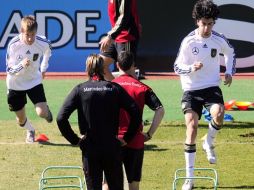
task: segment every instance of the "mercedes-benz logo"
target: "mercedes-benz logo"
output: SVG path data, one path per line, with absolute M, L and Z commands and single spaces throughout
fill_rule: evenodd
M 21 55 L 19 55 L 15 58 L 19 61 L 21 61 L 23 58 L 23 56 Z
M 196 47 L 195 46 L 192 50 L 192 52 L 195 56 L 196 55 L 199 53 L 199 49 Z

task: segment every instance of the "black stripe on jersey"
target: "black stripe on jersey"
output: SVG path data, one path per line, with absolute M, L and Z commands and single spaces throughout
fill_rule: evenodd
M 219 32 L 212 31 L 212 34 L 221 38 L 225 40 L 229 47 L 235 49 L 233 47 L 229 42 L 227 38 L 223 35 L 218 33 Z M 236 72 L 236 59 L 234 55 L 233 60 L 233 65 L 231 73 L 232 71 L 232 75 L 234 75 Z
M 44 38 L 37 36 L 36 35 L 36 39 L 40 41 L 45 42 L 49 44 L 49 48 L 52 49 L 51 42 L 45 38 Z
M 232 71 L 232 75 L 234 75 L 236 72 L 236 59 L 234 54 L 233 59 L 233 65 L 231 73 Z
M 192 36 L 196 35 L 195 34 L 195 31 L 190 32 L 187 36 L 187 37 Z
M 177 54 L 177 57 L 179 53 L 181 48 L 182 48 L 183 42 L 184 42 L 186 38 L 193 36 L 195 36 L 195 30 L 191 32 L 184 38 L 184 39 L 181 43 L 180 48 Z
M 212 34 L 221 38 L 224 39 L 231 49 L 232 48 L 234 47 L 229 43 L 229 42 L 227 38 L 222 34 L 217 33 L 219 32 L 212 31 Z
M 41 38 L 43 37 L 36 36 L 36 40 L 37 38 L 40 42 L 41 41 L 45 42 L 50 43 L 49 40 L 45 39 L 47 38 Z
M 180 69 L 180 68 L 176 66 L 176 65 L 175 63 L 174 68 L 175 72 L 178 74 L 187 74 L 191 72 L 191 68 L 190 68 L 186 70 Z
M 20 41 L 20 40 L 19 36 L 17 36 L 13 38 L 10 42 L 8 46 L 9 47 L 13 44 L 19 41 Z
M 15 69 L 8 67 L 6 70 L 7 72 L 13 74 L 17 73 L 24 68 L 23 67 L 21 64 L 20 66 Z

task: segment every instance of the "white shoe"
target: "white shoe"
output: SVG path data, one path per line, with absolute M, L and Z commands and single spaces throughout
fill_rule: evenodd
M 207 158 L 210 164 L 216 164 L 216 157 L 215 153 L 214 148 L 213 146 L 209 147 L 204 141 L 203 144 L 203 149 L 206 153 L 207 154 Z
M 29 143 L 30 144 L 35 142 L 35 131 L 26 130 L 28 131 L 27 132 L 26 143 Z
M 185 181 L 185 182 L 182 187 L 182 190 L 191 190 L 195 187 L 194 186 L 193 180 L 188 179 L 186 180 Z

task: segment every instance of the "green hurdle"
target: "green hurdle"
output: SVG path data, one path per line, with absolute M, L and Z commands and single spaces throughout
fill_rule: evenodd
M 43 170 L 39 183 L 39 190 L 53 189 L 68 188 L 84 190 L 83 183 L 83 182 L 80 176 L 76 175 L 53 175 L 53 176 L 48 174 L 49 172 L 47 171 L 58 170 L 64 170 L 68 169 L 73 170 L 82 170 L 82 167 L 78 166 L 49 166 Z M 64 179 L 69 179 L 73 181 L 73 184 L 68 184 L 68 183 L 57 185 L 57 181 L 62 180 L 66 180 Z M 54 184 L 49 184 L 49 182 L 54 182 Z M 74 183 L 75 182 L 75 185 Z
M 186 171 L 186 169 L 184 168 L 180 168 L 175 171 L 174 179 L 172 187 L 173 190 L 176 190 L 176 185 L 178 180 L 192 179 L 209 180 L 213 181 L 214 186 L 214 190 L 217 190 L 218 182 L 218 175 L 216 170 L 212 168 L 194 168 L 194 171 L 207 171 L 213 174 L 212 178 L 211 176 L 203 176 L 187 177 L 181 177 L 178 175 L 184 171 L 185 173 Z

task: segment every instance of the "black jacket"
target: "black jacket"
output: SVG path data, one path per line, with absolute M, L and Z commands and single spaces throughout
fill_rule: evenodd
M 70 115 L 76 110 L 78 115 L 78 122 L 80 134 L 84 135 L 86 134 L 89 141 L 98 146 L 106 146 L 115 142 L 117 136 L 119 124 L 119 116 L 120 108 L 124 109 L 131 115 L 131 122 L 128 130 L 125 136 L 123 137 L 126 142 L 129 142 L 133 138 L 137 131 L 141 121 L 141 114 L 138 107 L 132 98 L 126 93 L 124 89 L 114 82 L 89 80 L 76 86 L 70 93 L 64 102 L 57 116 L 57 122 L 59 129 L 64 137 L 73 145 L 77 145 L 80 139 L 71 127 L 69 120 Z

